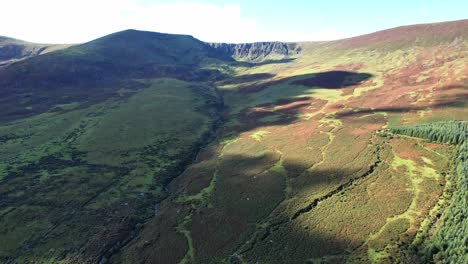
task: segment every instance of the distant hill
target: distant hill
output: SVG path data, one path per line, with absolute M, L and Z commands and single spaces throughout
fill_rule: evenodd
M 334 41 L 338 46 L 350 48 L 365 47 L 383 47 L 396 48 L 410 45 L 427 46 L 431 46 L 449 42 L 452 46 L 462 42 L 468 38 L 468 19 L 455 21 L 415 25 L 403 26 L 384 30 L 364 35 L 346 39 Z
M 42 44 L 32 43 L 16 39 L 5 37 L 0 36 L 0 67 L 4 66 L 18 60 L 43 54 L 56 50 L 62 49 L 67 47 L 71 45 Z

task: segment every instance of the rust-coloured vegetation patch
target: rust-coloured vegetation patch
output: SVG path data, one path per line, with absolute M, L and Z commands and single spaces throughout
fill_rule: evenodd
M 453 40 L 457 37 L 465 34 L 465 31 L 468 24 L 468 20 L 459 20 L 461 21 L 451 22 L 426 24 L 406 26 L 386 30 L 351 38 L 335 41 L 337 46 L 345 48 L 370 48 L 368 47 L 394 49 L 403 47 L 409 44 L 419 44 L 423 46 L 429 46 L 435 43 L 444 42 L 448 39 Z
M 236 117 L 239 123 L 236 125 L 229 128 L 239 132 L 253 130 L 261 126 L 279 126 L 291 124 L 297 121 L 300 116 L 306 116 L 311 114 L 311 116 L 319 114 L 319 112 L 326 104 L 328 101 L 309 97 L 301 97 L 297 98 L 286 98 L 280 99 L 273 103 L 265 104 L 260 105 L 242 110 Z
M 419 163 L 419 162 L 421 158 L 421 152 L 416 149 L 417 143 L 419 143 L 415 140 L 410 140 L 402 138 L 396 138 L 391 140 L 394 147 L 394 151 L 397 156 L 403 159 L 408 160 L 410 160 Z

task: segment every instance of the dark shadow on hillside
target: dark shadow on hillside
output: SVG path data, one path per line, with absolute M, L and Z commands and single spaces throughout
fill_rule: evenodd
M 344 71 L 325 71 L 327 72 L 322 72 L 299 75 L 289 77 L 276 80 L 267 81 L 257 85 L 241 87 L 239 91 L 241 93 L 255 93 L 263 90 L 275 85 L 288 84 L 298 86 L 288 90 L 289 94 L 285 94 L 286 97 L 293 97 L 301 95 L 306 91 L 310 90 L 310 88 L 327 89 L 340 89 L 353 86 L 358 86 L 363 82 L 373 77 L 373 75 L 369 73 L 363 73 Z M 244 75 L 242 76 L 234 77 L 237 79 L 250 79 L 252 75 Z
M 372 77 L 374 75 L 367 73 L 360 73 L 344 71 L 330 71 L 318 73 L 309 78 L 302 78 L 299 80 L 292 82 L 292 84 L 301 85 L 309 87 L 317 87 L 331 89 L 339 89 L 350 86 L 357 85 L 366 80 Z
M 285 58 L 281 59 L 273 60 L 275 59 L 269 59 L 261 61 L 256 62 L 248 61 L 237 61 L 233 62 L 233 65 L 243 67 L 255 67 L 264 65 L 275 64 L 283 64 L 291 62 L 295 60 L 295 58 Z

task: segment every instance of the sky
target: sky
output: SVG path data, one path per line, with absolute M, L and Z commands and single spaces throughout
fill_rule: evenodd
M 39 43 L 77 43 L 86 42 L 111 33 L 127 29 L 134 29 L 170 33 L 191 35 L 203 41 L 236 43 L 262 41 L 314 41 L 338 39 L 360 35 L 398 26 L 456 20 L 468 18 L 468 1 L 463 0 L 340 0 L 170 0 L 17 0 L 0 0 L 0 36 L 6 36 Z

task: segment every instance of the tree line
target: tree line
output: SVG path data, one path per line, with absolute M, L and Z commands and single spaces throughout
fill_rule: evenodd
M 422 138 L 434 142 L 451 144 L 457 146 L 456 154 L 454 157 L 454 163 L 456 178 L 456 188 L 451 199 L 450 204 L 443 215 L 442 222 L 440 226 L 426 245 L 423 250 L 423 257 L 425 261 L 439 263 L 468 263 L 468 206 L 467 202 L 468 198 L 468 143 L 467 139 L 468 131 L 468 121 L 446 121 L 408 126 L 401 126 L 388 129 L 393 133 Z

